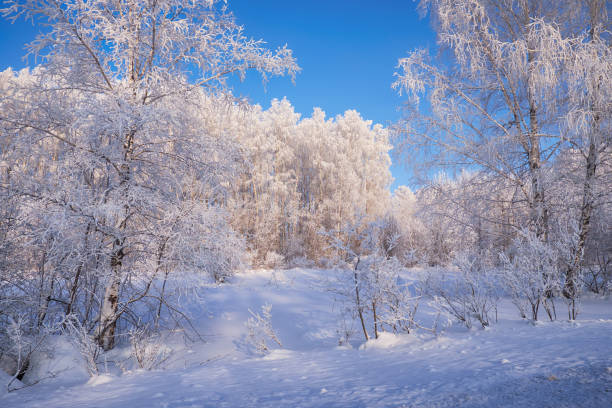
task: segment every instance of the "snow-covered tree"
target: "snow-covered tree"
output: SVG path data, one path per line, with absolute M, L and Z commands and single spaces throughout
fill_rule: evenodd
M 259 41 L 248 39 L 222 2 L 177 0 L 81 1 L 26 0 L 5 2 L 1 13 L 12 20 L 21 16 L 43 22 L 49 27 L 29 47 L 43 61 L 26 80 L 9 79 L 0 110 L 3 151 L 7 175 L 4 187 L 24 200 L 23 224 L 38 241 L 27 241 L 39 250 L 33 254 L 48 285 L 41 289 L 42 314 L 50 301 L 64 305 L 70 313 L 75 313 L 72 295 L 83 298 L 102 289 L 101 299 L 94 302 L 95 311 L 79 311 L 95 321 L 97 342 L 105 349 L 113 348 L 118 321 L 139 301 L 158 297 L 161 306 L 164 299 L 152 294 L 154 283 L 163 274 L 203 270 L 214 273 L 233 268 L 232 254 L 238 241 L 227 225 L 222 204 L 240 156 L 234 139 L 214 137 L 203 125 L 201 105 L 205 92 L 223 91 L 226 77 L 234 72 L 242 76 L 251 69 L 266 75 L 293 75 L 299 70 L 289 48 L 270 51 Z M 60 298 L 52 296 L 57 274 L 62 274 L 64 289 Z
M 578 179 L 573 181 L 579 186 L 581 199 L 576 216 L 579 238 L 573 258 L 568 267 L 564 293 L 566 297 L 572 298 L 576 296 L 577 289 L 575 282 L 583 263 L 585 247 L 591 227 L 594 210 L 609 198 L 610 180 L 609 172 L 602 172 L 602 167 L 609 167 L 612 153 L 612 68 L 611 33 L 605 29 L 609 24 L 604 2 L 599 0 L 584 1 L 588 17 L 583 31 L 580 35 L 568 37 L 555 25 L 539 20 L 533 24 L 538 41 L 536 48 L 547 54 L 549 65 L 557 68 L 566 87 L 568 96 L 567 107 L 561 126 L 565 132 L 565 139 L 573 155 L 579 159 Z
M 449 52 L 448 63 L 435 64 L 426 50 L 417 50 L 399 61 L 399 71 L 394 87 L 408 94 L 410 102 L 407 120 L 402 123 L 402 130 L 408 137 L 407 142 L 415 146 L 427 144 L 442 163 L 458 163 L 477 166 L 485 171 L 511 180 L 522 189 L 530 209 L 532 226 L 541 237 L 546 233 L 548 213 L 545 201 L 545 189 L 541 168 L 547 155 L 544 149 L 554 142 L 555 135 L 551 135 L 550 118 L 554 114 L 544 98 L 548 95 L 549 82 L 541 80 L 544 73 L 535 70 L 535 63 L 540 57 L 533 49 L 530 38 L 532 18 L 537 17 L 543 12 L 538 1 L 474 0 L 437 0 L 421 2 L 420 6 L 430 11 L 435 18 L 439 47 Z M 421 96 L 426 89 L 431 115 L 420 116 Z
M 488 241 L 506 248 L 519 230 L 527 226 L 545 243 L 556 238 L 550 236 L 558 222 L 557 218 L 569 216 L 577 220 L 579 239 L 573 259 L 568 266 L 564 295 L 571 298 L 576 295 L 575 276 L 583 266 L 593 212 L 609 200 L 609 178 L 602 169 L 610 161 L 611 86 L 609 3 L 601 0 L 575 0 L 564 2 L 552 2 L 545 0 L 424 0 L 419 3 L 422 10 L 430 13 L 438 36 L 439 58 L 432 57 L 426 50 L 413 51 L 408 57 L 400 59 L 395 87 L 408 95 L 407 115 L 397 128 L 407 149 L 430 154 L 435 164 L 467 169 L 475 175 L 468 190 L 472 191 L 471 200 L 453 200 L 466 216 L 471 211 L 473 216 L 459 220 L 477 234 L 480 246 Z M 571 155 L 572 171 L 563 166 Z M 578 204 L 571 197 L 580 195 Z

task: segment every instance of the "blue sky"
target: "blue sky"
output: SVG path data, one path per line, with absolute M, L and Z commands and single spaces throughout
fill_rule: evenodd
M 397 60 L 411 50 L 420 47 L 434 47 L 435 37 L 427 19 L 421 19 L 416 10 L 416 3 L 410 0 L 312 0 L 302 1 L 280 0 L 229 0 L 228 4 L 240 24 L 244 25 L 246 34 L 257 39 L 263 39 L 273 48 L 286 44 L 292 49 L 302 69 L 294 84 L 288 78 L 272 78 L 264 87 L 260 78 L 250 74 L 244 82 L 231 81 L 234 94 L 248 97 L 253 102 L 268 107 L 271 99 L 287 97 L 300 113 L 309 116 L 315 106 L 321 107 L 330 117 L 350 109 L 356 109 L 365 118 L 386 125 L 400 118 L 399 107 L 403 101 L 391 88 Z M 24 44 L 34 39 L 39 29 L 22 20 L 12 24 L 0 18 L 0 71 L 8 67 L 21 68 L 28 64 L 20 58 L 25 54 Z M 396 181 L 393 186 L 409 183 L 401 164 L 394 164 L 392 171 Z

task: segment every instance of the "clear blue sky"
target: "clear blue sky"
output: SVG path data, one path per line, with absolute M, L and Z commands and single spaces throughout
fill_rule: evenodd
M 413 48 L 434 46 L 435 38 L 427 19 L 420 19 L 416 9 L 416 3 L 410 0 L 310 0 L 302 1 L 280 0 L 229 0 L 228 4 L 248 36 L 266 41 L 271 48 L 286 44 L 292 49 L 302 69 L 294 84 L 287 78 L 272 78 L 264 87 L 259 77 L 250 74 L 244 82 L 232 81 L 234 94 L 246 96 L 253 102 L 268 107 L 271 99 L 287 97 L 301 114 L 309 116 L 315 106 L 321 107 L 330 117 L 350 109 L 356 109 L 363 117 L 385 126 L 401 117 L 398 108 L 403 100 L 391 88 L 397 60 Z M 13 25 L 0 18 L 0 71 L 8 67 L 21 68 L 28 64 L 20 58 L 25 54 L 24 44 L 33 40 L 39 29 L 20 19 Z M 394 164 L 392 171 L 396 181 L 393 186 L 409 183 L 403 166 Z

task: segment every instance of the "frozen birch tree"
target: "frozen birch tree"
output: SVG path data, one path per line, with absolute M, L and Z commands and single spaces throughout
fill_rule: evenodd
M 408 95 L 407 116 L 398 128 L 408 149 L 426 149 L 435 156 L 436 164 L 475 169 L 478 173 L 473 187 L 482 188 L 487 184 L 496 194 L 480 194 L 479 205 L 489 200 L 503 212 L 497 214 L 478 209 L 468 224 L 478 233 L 483 232 L 481 225 L 497 223 L 505 246 L 522 227 L 528 226 L 543 243 L 559 237 L 549 237 L 559 217 L 575 219 L 579 236 L 572 261 L 567 264 L 564 295 L 572 299 L 577 295 L 578 271 L 582 266 L 594 209 L 607 201 L 610 181 L 602 167 L 608 165 L 610 153 L 611 76 L 609 2 L 594 0 L 555 2 L 544 0 L 425 0 L 420 2 L 421 10 L 430 12 L 438 35 L 439 59 L 432 58 L 426 50 L 413 51 L 408 57 L 400 59 L 395 87 Z M 574 203 L 569 190 L 580 196 L 579 203 Z M 572 169 L 563 167 L 572 162 Z M 562 196 L 550 197 L 563 191 Z
M 549 208 L 546 203 L 546 184 L 543 167 L 559 146 L 559 125 L 554 120 L 558 116 L 556 99 L 560 94 L 556 77 L 547 68 L 546 54 L 534 46 L 538 36 L 533 24 L 535 18 L 546 18 L 568 27 L 572 10 L 570 6 L 539 0 L 522 1 L 504 0 L 427 0 L 420 3 L 422 9 L 431 13 L 438 36 L 438 44 L 444 55 L 437 64 L 426 50 L 417 50 L 399 61 L 399 70 L 394 87 L 408 95 L 409 99 L 406 121 L 402 122 L 400 129 L 407 137 L 407 144 L 413 147 L 428 146 L 441 164 L 470 165 L 510 182 L 520 188 L 530 213 L 530 225 L 539 237 L 545 238 L 548 231 Z M 432 114 L 421 114 L 423 106 L 428 106 Z M 428 103 L 421 103 L 424 93 Z
M 587 238 L 591 229 L 593 212 L 610 194 L 610 179 L 609 172 L 602 171 L 603 165 L 609 168 L 612 151 L 612 68 L 611 33 L 605 29 L 609 25 L 606 7 L 603 0 L 588 0 L 587 5 L 588 19 L 583 34 L 575 37 L 564 37 L 557 26 L 539 20 L 533 24 L 539 41 L 538 48 L 549 53 L 549 59 L 558 65 L 568 91 L 568 109 L 561 127 L 566 130 L 566 138 L 570 149 L 578 157 L 582 174 L 577 183 L 581 188 L 581 201 L 577 215 L 578 239 L 574 255 L 568 266 L 564 291 L 565 296 L 572 299 L 577 295 L 578 271 L 582 266 Z
M 234 140 L 214 138 L 203 127 L 199 108 L 203 87 L 207 92 L 222 91 L 228 74 L 242 75 L 253 69 L 264 75 L 294 75 L 299 69 L 289 49 L 285 47 L 272 51 L 264 48 L 262 42 L 248 39 L 222 2 L 185 0 L 71 1 L 26 0 L 5 2 L 1 14 L 10 20 L 21 17 L 44 23 L 48 28 L 28 47 L 42 62 L 27 83 L 9 80 L 0 115 L 4 152 L 10 151 L 6 164 L 16 176 L 4 184 L 29 202 L 30 217 L 39 217 L 50 225 L 41 227 L 51 232 L 47 246 L 60 247 L 70 259 L 77 259 L 67 285 L 79 296 L 95 288 L 79 291 L 86 267 L 95 283 L 103 287 L 99 311 L 87 312 L 97 316 L 95 330 L 98 343 L 107 350 L 114 346 L 117 324 L 133 303 L 151 297 L 154 280 L 169 271 L 216 270 L 228 255 L 234 241 L 220 206 L 239 157 Z M 57 300 L 62 304 L 74 305 L 70 297 Z M 76 313 L 70 306 L 65 311 Z

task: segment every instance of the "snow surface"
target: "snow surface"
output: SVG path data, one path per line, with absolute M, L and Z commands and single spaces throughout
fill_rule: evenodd
M 0 407 L 127 407 L 131 408 L 158 407 L 511 407 L 612 407 L 612 302 L 608 299 L 592 299 L 584 302 L 578 322 L 561 321 L 532 324 L 519 318 L 509 301 L 501 305 L 499 323 L 486 330 L 451 326 L 438 338 L 423 331 L 408 335 L 382 334 L 379 339 L 363 342 L 357 330 L 350 344 L 339 346 L 337 333 L 340 305 L 326 288 L 333 271 L 294 269 L 287 271 L 253 271 L 237 276 L 234 283 L 208 289 L 200 294 L 207 302 L 204 310 L 193 307 L 194 322 L 206 339 L 206 344 L 185 342 L 179 335 L 168 335 L 166 344 L 176 350 L 163 369 L 154 371 L 132 370 L 123 373 L 110 367 L 108 373 L 89 379 L 77 358 L 71 358 L 59 339 L 54 347 L 59 353 L 39 363 L 38 375 L 58 364 L 55 377 L 12 393 L 0 392 Z M 283 345 L 264 356 L 254 354 L 247 341 L 246 321 L 250 315 L 248 309 L 257 312 L 266 302 L 272 305 L 272 323 Z M 129 355 L 128 347 L 113 352 L 108 359 Z M 423 307 L 423 319 L 432 319 Z M 564 305 L 558 304 L 558 313 L 563 313 Z

